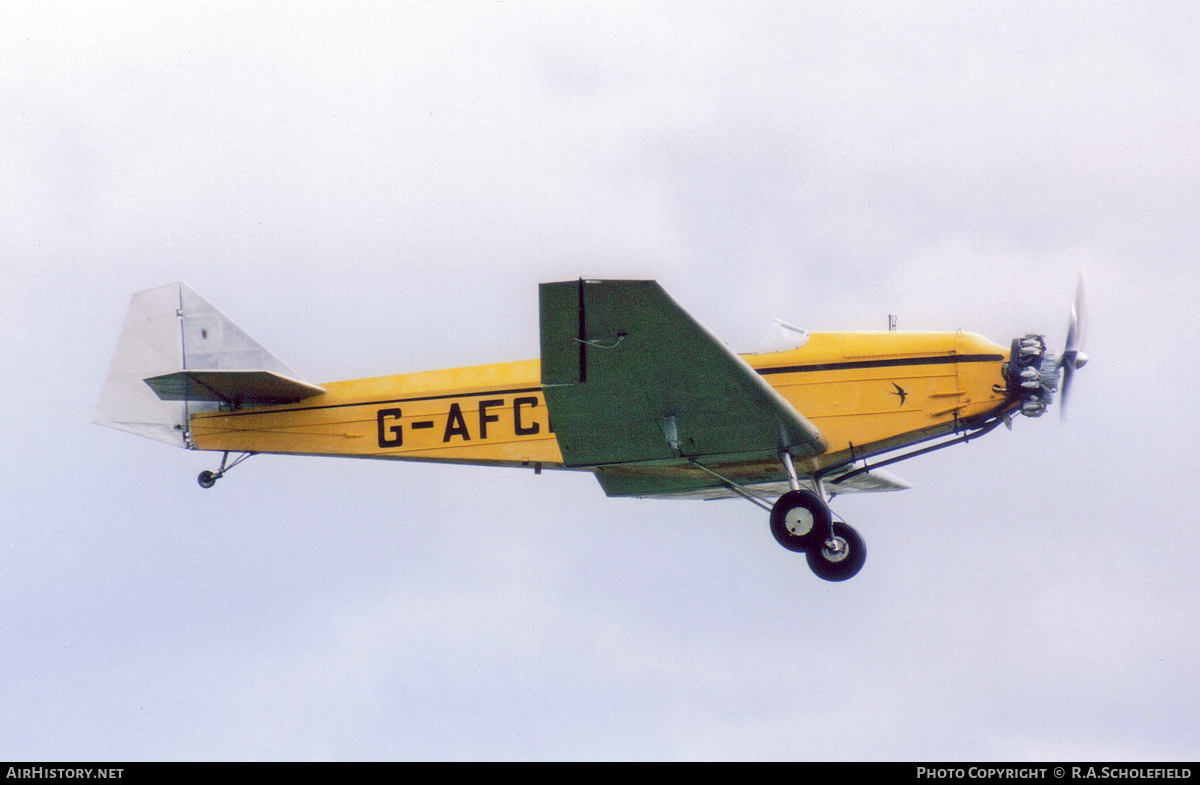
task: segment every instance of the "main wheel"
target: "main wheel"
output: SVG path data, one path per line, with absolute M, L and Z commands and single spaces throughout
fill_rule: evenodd
M 819 542 L 818 537 L 830 531 L 831 514 L 827 505 L 818 495 L 806 490 L 794 490 L 786 493 L 777 500 L 771 511 L 770 520 L 771 532 L 779 544 L 790 551 L 805 552 L 812 546 L 810 544 Z
M 198 484 L 203 488 L 210 488 L 214 486 L 218 476 L 209 470 L 205 470 L 200 473 L 197 478 Z
M 853 577 L 860 571 L 865 561 L 866 553 L 865 543 L 855 529 L 840 521 L 833 522 L 833 538 L 838 546 L 836 550 L 831 548 L 827 542 L 816 544 L 805 553 L 809 567 L 818 577 L 828 581 L 843 581 Z

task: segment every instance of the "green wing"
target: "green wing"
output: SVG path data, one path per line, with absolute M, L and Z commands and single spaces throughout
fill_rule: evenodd
M 551 419 L 566 467 L 586 467 L 639 464 L 654 473 L 650 461 L 663 468 L 664 491 L 671 491 L 671 467 L 680 467 L 695 459 L 713 467 L 771 460 L 783 449 L 800 458 L 822 453 L 827 445 L 820 433 L 755 371 L 683 310 L 655 281 L 578 281 L 540 285 L 542 380 Z M 606 486 L 606 492 L 623 495 L 635 489 Z M 685 485 L 695 487 L 699 476 Z

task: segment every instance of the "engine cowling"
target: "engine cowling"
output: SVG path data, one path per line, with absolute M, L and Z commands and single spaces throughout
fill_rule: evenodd
M 1058 356 L 1052 351 L 1048 350 L 1043 335 L 1028 334 L 1022 338 L 1014 339 L 1011 346 L 1009 362 L 1003 367 L 1009 392 L 1021 402 L 1020 413 L 1030 417 L 1038 417 L 1045 413 L 1058 389 L 1061 367 Z

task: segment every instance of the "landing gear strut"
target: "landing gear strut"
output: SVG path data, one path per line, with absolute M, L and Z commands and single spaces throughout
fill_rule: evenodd
M 227 450 L 223 455 L 219 469 L 215 472 L 207 470 L 200 472 L 197 478 L 198 484 L 203 488 L 207 489 L 213 487 L 218 479 L 224 476 L 224 474 L 253 455 L 255 453 L 247 452 L 242 454 L 232 462 L 227 464 L 229 453 Z
M 771 532 L 779 544 L 790 551 L 804 552 L 810 569 L 819 577 L 828 581 L 844 581 L 856 575 L 865 563 L 866 551 L 862 538 L 853 528 L 841 521 L 833 521 L 831 512 L 825 498 L 824 485 L 819 476 L 812 477 L 816 493 L 801 488 L 790 454 L 785 451 L 779 453 L 792 489 L 779 498 L 771 509 L 770 522 Z

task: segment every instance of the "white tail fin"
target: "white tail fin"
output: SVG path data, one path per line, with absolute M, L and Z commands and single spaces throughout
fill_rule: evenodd
M 300 381 L 294 372 L 184 283 L 174 283 L 134 294 L 97 407 L 94 422 L 182 447 L 189 447 L 187 435 L 189 416 L 195 412 L 217 410 L 223 401 L 230 404 L 294 401 L 323 392 L 322 388 Z M 165 393 L 163 383 L 147 383 L 158 376 L 175 382 Z M 257 392 L 265 382 L 271 384 L 271 397 L 265 398 Z M 278 391 L 281 385 L 289 392 L 281 398 Z M 214 378 L 223 385 L 213 385 Z

